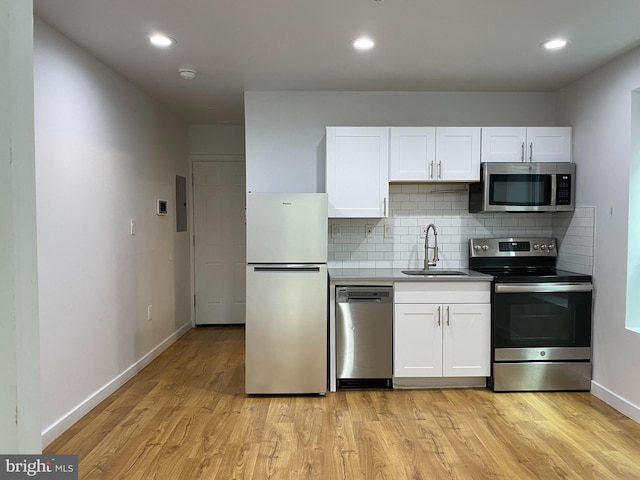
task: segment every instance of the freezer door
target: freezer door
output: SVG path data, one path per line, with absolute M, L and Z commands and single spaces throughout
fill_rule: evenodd
M 328 202 L 326 193 L 248 193 L 246 206 L 247 234 L 247 263 L 327 263 L 328 228 Z
M 282 394 L 325 393 L 327 388 L 327 337 L 328 333 L 327 306 L 328 277 L 326 265 L 247 265 L 246 312 L 246 394 Z

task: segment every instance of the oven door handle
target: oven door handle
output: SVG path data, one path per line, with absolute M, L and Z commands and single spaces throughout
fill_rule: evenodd
M 565 282 L 559 282 L 557 283 L 531 283 L 495 284 L 495 293 L 543 293 L 547 292 L 552 293 L 577 292 L 591 292 L 593 288 L 590 282 L 573 283 Z

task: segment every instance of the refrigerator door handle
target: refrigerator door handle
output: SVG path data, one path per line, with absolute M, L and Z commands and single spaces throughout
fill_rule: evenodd
M 254 272 L 288 272 L 292 273 L 305 272 L 320 272 L 320 266 L 300 265 L 287 265 L 277 266 L 273 266 L 254 266 L 253 268 Z

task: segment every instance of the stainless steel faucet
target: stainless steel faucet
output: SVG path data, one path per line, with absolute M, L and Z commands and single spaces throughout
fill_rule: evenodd
M 436 265 L 439 259 L 438 255 L 437 232 L 435 224 L 429 224 L 426 229 L 425 236 L 425 244 L 424 248 L 425 252 L 424 261 L 424 270 L 428 270 L 430 266 L 431 267 Z M 430 229 L 433 229 L 434 239 L 434 247 L 429 247 L 429 233 Z M 429 248 L 433 248 L 433 258 L 430 262 L 428 259 L 428 252 Z

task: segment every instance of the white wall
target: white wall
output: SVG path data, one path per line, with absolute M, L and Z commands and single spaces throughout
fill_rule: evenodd
M 640 383 L 637 379 L 640 366 L 640 334 L 625 329 L 625 293 L 626 289 L 628 212 L 631 108 L 631 91 L 640 87 L 640 49 L 635 49 L 559 92 L 559 121 L 573 126 L 574 136 L 573 152 L 578 168 L 578 183 L 577 194 L 582 204 L 596 206 L 594 282 L 595 294 L 593 392 L 634 419 L 640 422 Z
M 190 326 L 190 287 L 189 234 L 175 232 L 175 175 L 188 176 L 187 127 L 131 84 L 41 21 L 36 18 L 34 65 L 39 292 L 41 333 L 42 421 L 44 444 L 49 442 L 139 370 Z M 169 201 L 169 215 L 161 217 L 154 214 L 158 198 Z M 130 235 L 130 219 L 135 219 L 135 235 Z M 147 305 L 152 305 L 152 320 L 147 320 Z
M 35 163 L 34 159 L 32 5 L 30 0 L 0 0 L 0 90 L 0 195 L 0 450 L 3 454 L 18 453 L 40 454 L 40 418 L 38 330 Z
M 252 191 L 323 192 L 325 188 L 325 126 L 332 125 L 394 126 L 403 125 L 477 126 L 526 125 L 550 126 L 559 125 L 556 121 L 556 96 L 552 93 L 485 93 L 463 92 L 245 92 L 246 157 L 247 167 L 247 189 Z
M 204 155 L 234 155 L 241 156 L 244 160 L 245 150 L 244 126 L 236 125 L 208 125 L 189 125 L 188 130 L 188 143 L 189 155 L 194 157 L 195 161 L 197 156 Z

